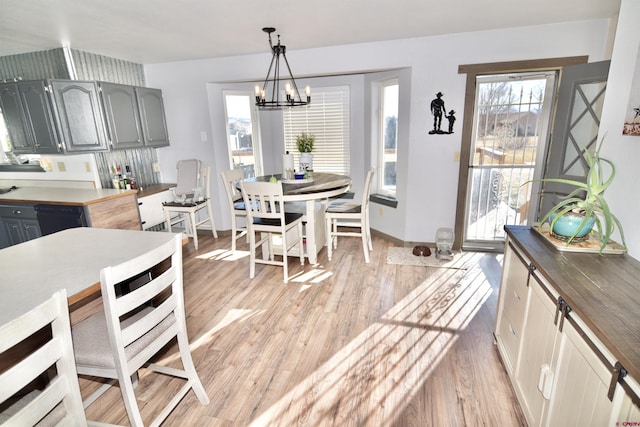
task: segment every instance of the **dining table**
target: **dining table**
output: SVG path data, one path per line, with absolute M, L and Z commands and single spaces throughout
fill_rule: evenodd
M 282 183 L 283 191 L 283 198 L 286 210 L 303 213 L 305 254 L 310 264 L 317 264 L 317 257 L 318 253 L 326 243 L 325 223 L 324 218 L 328 200 L 346 193 L 351 188 L 351 178 L 345 175 L 331 173 L 313 172 L 308 178 L 298 179 L 286 179 L 280 174 L 267 175 L 246 179 L 246 181 L 254 181 L 269 182 L 273 178 Z
M 41 304 L 56 291 L 66 289 L 70 306 L 100 292 L 100 273 L 103 268 L 114 265 L 144 254 L 174 238 L 176 233 L 85 227 L 77 227 L 61 231 L 12 246 L 0 250 L 0 326 Z

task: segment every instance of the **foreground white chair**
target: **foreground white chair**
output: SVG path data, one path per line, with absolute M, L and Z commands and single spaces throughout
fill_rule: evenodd
M 168 416 L 191 388 L 202 405 L 208 405 L 209 399 L 196 372 L 191 356 L 186 328 L 183 294 L 181 234 L 176 234 L 170 241 L 145 254 L 118 265 L 107 267 L 101 271 L 101 288 L 105 312 L 98 313 L 75 325 L 72 330 L 77 370 L 79 374 L 110 379 L 118 381 L 131 426 L 144 426 L 134 391 L 132 378 L 142 366 L 156 372 L 186 379 L 184 385 L 150 425 L 158 425 Z M 151 357 L 176 337 L 183 367 L 178 369 L 148 363 Z M 116 295 L 117 284 L 148 274 L 151 270 L 151 281 L 138 285 L 132 292 Z M 91 404 L 115 382 L 110 380 L 84 401 L 85 408 Z
M 175 201 L 162 203 L 168 231 L 172 232 L 172 226 L 181 223 L 185 224 L 185 235 L 193 238 L 194 248 L 198 249 L 197 227 L 209 221 L 214 238 L 218 237 L 212 212 L 210 184 L 210 167 L 202 165 L 199 160 L 191 159 L 178 161 L 177 165 L 178 173 L 177 186 L 172 189 Z M 206 208 L 206 216 L 198 221 L 198 212 Z M 203 194 L 198 194 L 198 190 L 203 191 Z
M 279 182 L 275 183 L 265 182 L 247 182 L 241 181 L 241 189 L 246 209 L 250 251 L 250 279 L 255 277 L 255 263 L 284 266 L 284 282 L 288 283 L 288 255 L 293 248 L 297 247 L 301 265 L 304 265 L 304 253 L 302 219 L 303 213 L 286 213 L 284 209 L 282 184 Z M 273 242 L 274 235 L 280 235 L 281 241 L 282 261 L 276 261 Z M 259 245 L 269 254 L 263 253 L 263 259 L 257 259 L 256 252 Z M 295 230 L 296 236 L 295 241 L 289 234 L 290 230 Z M 261 234 L 260 239 L 256 241 L 256 232 Z
M 221 176 L 224 184 L 230 208 L 232 227 L 231 241 L 232 243 L 232 251 L 236 251 L 236 240 L 246 235 L 247 235 L 247 226 L 238 226 L 238 220 L 243 219 L 246 221 L 247 216 L 244 202 L 240 191 L 238 188 L 239 183 L 243 180 L 243 173 L 241 169 L 233 169 L 221 172 Z
M 62 290 L 54 294 L 47 301 L 30 311 L 0 327 L 0 359 L 3 363 L 16 362 L 0 375 L 0 424 L 11 426 L 55 425 L 87 426 L 75 367 L 67 302 L 66 291 Z M 41 376 L 53 374 L 43 391 L 35 390 L 20 397 L 14 396 L 25 386 Z M 40 344 L 34 352 L 29 354 L 17 344 L 29 338 Z M 18 363 L 24 354 L 28 355 Z M 44 328 L 47 330 L 35 335 Z
M 338 200 L 329 204 L 325 213 L 326 234 L 327 238 L 328 260 L 332 260 L 332 250 L 337 248 L 337 240 L 338 236 L 344 236 L 361 237 L 365 262 L 369 264 L 370 260 L 369 251 L 373 250 L 369 219 L 369 200 L 374 169 L 372 167 L 368 172 L 365 181 L 362 197 L 360 203 L 349 201 Z M 347 227 L 351 230 L 339 230 L 339 227 Z M 353 228 L 360 229 L 354 232 Z

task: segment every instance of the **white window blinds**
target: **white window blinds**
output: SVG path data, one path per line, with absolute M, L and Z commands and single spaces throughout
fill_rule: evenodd
M 294 155 L 296 167 L 299 163 L 299 153 L 295 144 L 296 137 L 303 132 L 316 136 L 313 152 L 313 169 L 317 172 L 327 172 L 343 174 L 350 174 L 350 95 L 349 86 L 335 87 L 313 88 L 311 104 L 306 107 L 289 108 L 283 112 L 285 149 Z

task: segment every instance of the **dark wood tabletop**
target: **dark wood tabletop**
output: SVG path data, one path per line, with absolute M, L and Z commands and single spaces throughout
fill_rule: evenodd
M 566 252 L 557 250 L 529 226 L 506 226 L 505 229 L 512 240 L 516 242 L 540 273 L 556 290 L 576 314 L 580 317 L 596 336 L 618 360 L 634 379 L 640 380 L 640 317 L 638 313 L 640 306 L 640 262 L 627 254 L 607 254 Z
M 306 180 L 300 180 L 300 183 L 295 182 L 283 182 L 283 192 L 285 196 L 306 195 L 312 195 L 316 193 L 322 194 L 322 193 L 338 191 L 346 192 L 351 183 L 351 178 L 345 175 L 314 172 L 312 181 Z M 281 174 L 272 174 L 249 179 L 246 181 L 255 181 L 268 182 L 272 176 L 279 180 L 283 179 Z

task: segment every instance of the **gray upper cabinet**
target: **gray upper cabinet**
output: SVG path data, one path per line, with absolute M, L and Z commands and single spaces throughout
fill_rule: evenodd
M 18 154 L 31 153 L 59 153 L 62 149 L 55 126 L 52 107 L 47 93 L 48 89 L 44 81 L 25 81 L 27 82 L 9 83 L 0 85 L 0 106 L 6 122 L 14 153 Z
M 97 84 L 92 81 L 51 80 L 51 85 L 55 102 L 57 124 L 60 131 L 63 143 L 67 152 L 84 152 L 108 150 L 107 140 L 100 102 L 98 96 Z
M 116 149 L 135 148 L 145 146 L 154 147 L 165 146 L 169 144 L 162 93 L 159 89 L 155 89 L 100 82 L 100 89 L 111 148 Z
M 156 147 L 169 145 L 169 141 L 162 95 L 161 90 L 149 88 L 135 87 L 142 126 L 145 145 Z
M 144 144 L 142 129 L 135 88 L 131 86 L 100 82 L 100 89 L 109 137 L 110 145 L 112 149 L 121 149 L 142 147 Z

